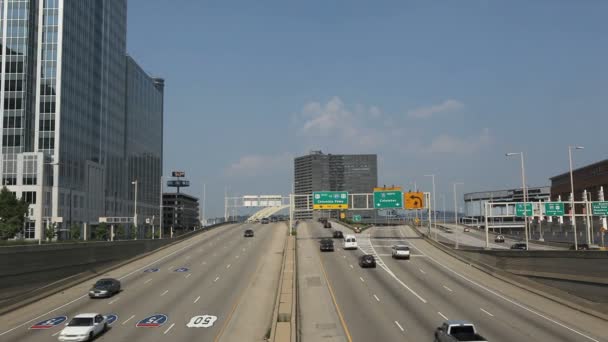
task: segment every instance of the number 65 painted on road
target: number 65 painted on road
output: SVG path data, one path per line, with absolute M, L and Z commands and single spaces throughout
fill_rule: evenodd
M 207 315 L 198 315 L 200 316 L 196 316 L 192 317 L 188 324 L 186 326 L 190 328 L 207 328 L 213 326 L 214 322 L 217 320 L 217 316 Z

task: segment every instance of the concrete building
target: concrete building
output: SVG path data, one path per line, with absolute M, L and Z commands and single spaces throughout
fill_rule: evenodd
M 44 225 L 56 221 L 64 231 L 73 224 L 97 224 L 100 216 L 134 216 L 134 180 L 138 180 L 138 220 L 141 225 L 148 216 L 159 215 L 160 179 L 162 160 L 163 80 L 149 77 L 126 53 L 127 0 L 45 0 L 0 0 L 0 40 L 2 45 L 0 97 L 1 150 L 2 154 L 0 172 L 1 182 L 19 197 L 25 197 L 30 204 L 30 213 L 23 233 L 26 239 L 39 239 Z
M 180 234 L 186 231 L 200 227 L 198 198 L 182 193 L 163 193 L 163 236 L 168 236 L 173 228 L 174 234 Z
M 482 223 L 485 218 L 485 203 L 490 202 L 524 202 L 523 192 L 521 188 L 515 189 L 489 191 L 469 193 L 464 193 L 465 213 L 465 219 L 475 219 Z M 528 187 L 528 201 L 531 202 L 545 201 L 549 200 L 550 194 L 550 187 Z M 494 214 L 508 214 L 505 212 L 496 212 L 502 209 L 499 207 L 494 209 Z
M 294 159 L 294 193 L 297 195 L 308 195 L 315 191 L 347 191 L 350 193 L 368 193 L 372 192 L 378 181 L 377 170 L 377 155 L 373 154 L 364 154 L 342 155 L 324 154 L 320 151 L 313 151 L 309 154 Z M 306 209 L 307 205 L 306 198 L 296 198 L 295 202 L 296 210 L 301 210 Z M 299 219 L 303 219 L 312 218 L 312 212 L 296 212 L 295 217 Z

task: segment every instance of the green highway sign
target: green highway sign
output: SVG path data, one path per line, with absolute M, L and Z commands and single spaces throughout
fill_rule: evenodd
M 374 191 L 374 207 L 377 209 L 386 209 L 395 208 L 399 209 L 403 208 L 403 191 Z
M 518 203 L 515 205 L 516 211 L 516 216 L 520 217 L 529 216 L 527 217 L 532 217 L 533 215 L 532 203 L 526 203 L 526 212 L 524 216 L 524 203 Z
M 356 222 L 361 222 L 361 215 L 354 215 L 353 217 L 353 221 Z
M 563 202 L 549 202 L 545 203 L 545 215 L 548 216 L 564 216 L 565 213 L 564 204 Z
M 320 191 L 318 192 L 313 192 L 313 209 L 329 209 L 327 210 L 336 209 L 348 209 L 348 192 L 342 191 Z
M 608 201 L 603 201 L 599 202 L 593 202 L 591 203 L 592 207 L 592 214 L 595 216 L 608 216 Z

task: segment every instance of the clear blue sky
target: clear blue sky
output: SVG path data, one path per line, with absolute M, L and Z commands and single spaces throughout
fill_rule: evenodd
M 166 78 L 164 170 L 185 169 L 193 186 L 190 192 L 199 196 L 203 182 L 207 183 L 208 216 L 223 215 L 223 188 L 228 185 L 232 194 L 287 194 L 291 188 L 293 157 L 317 148 L 329 153 L 378 153 L 380 183 L 407 185 L 414 180 L 427 191 L 431 181 L 422 174 L 437 174 L 437 191 L 451 196 L 452 182 L 463 181 L 467 192 L 521 186 L 518 160 L 505 158 L 504 153 L 525 151 L 528 185 L 549 185 L 549 177 L 568 170 L 567 145 L 582 144 L 586 149 L 575 153 L 576 166 L 608 158 L 608 2 L 599 0 L 475 1 L 329 1 L 325 0 L 277 1 L 129 0 L 128 50 L 149 73 Z

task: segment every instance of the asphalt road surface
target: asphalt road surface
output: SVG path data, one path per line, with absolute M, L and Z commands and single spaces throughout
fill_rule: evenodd
M 342 250 L 341 243 L 336 240 L 337 251 L 319 253 L 328 283 L 335 294 L 335 310 L 343 320 L 342 325 L 349 341 L 432 341 L 435 329 L 448 319 L 461 319 L 473 322 L 481 334 L 490 341 L 608 341 L 608 329 L 605 321 L 574 310 L 498 280 L 451 257 L 422 240 L 408 227 L 377 227 L 358 235 L 359 250 L 351 251 Z M 392 260 L 391 255 L 391 246 L 397 243 L 409 245 L 413 254 L 410 260 Z M 309 235 L 317 238 L 330 236 L 333 229 L 325 229 L 315 222 L 304 226 Z M 379 266 L 374 269 L 361 269 L 358 264 L 358 257 L 364 253 L 374 254 Z M 349 231 L 334 224 L 337 229 Z M 319 243 L 315 239 L 310 239 L 311 243 Z
M 236 340 L 226 328 L 232 317 L 238 316 L 239 304 L 250 299 L 248 289 L 254 288 L 253 281 L 262 268 L 263 262 L 271 254 L 277 254 L 277 244 L 281 248 L 286 234 L 286 225 L 282 223 L 263 225 L 230 225 L 201 234 L 108 273 L 107 275 L 121 280 L 124 291 L 108 299 L 89 299 L 86 293 L 92 282 L 82 284 L 0 317 L 0 341 L 55 341 L 64 323 L 48 329 L 30 329 L 35 323 L 66 315 L 68 320 L 78 313 L 96 312 L 106 315 L 117 315 L 116 320 L 104 334 L 99 336 L 95 341 L 207 341 Z M 269 326 L 275 296 L 268 296 L 259 306 L 264 311 L 251 316 L 246 322 L 253 329 L 245 340 L 262 340 Z M 213 316 L 204 320 L 212 323 L 208 326 L 192 327 L 187 326 L 194 316 Z M 155 327 L 137 327 L 136 323 L 155 315 L 149 322 L 160 323 Z M 255 238 L 243 238 L 243 232 L 248 227 L 255 231 Z M 267 293 L 275 293 L 277 287 L 265 289 Z

